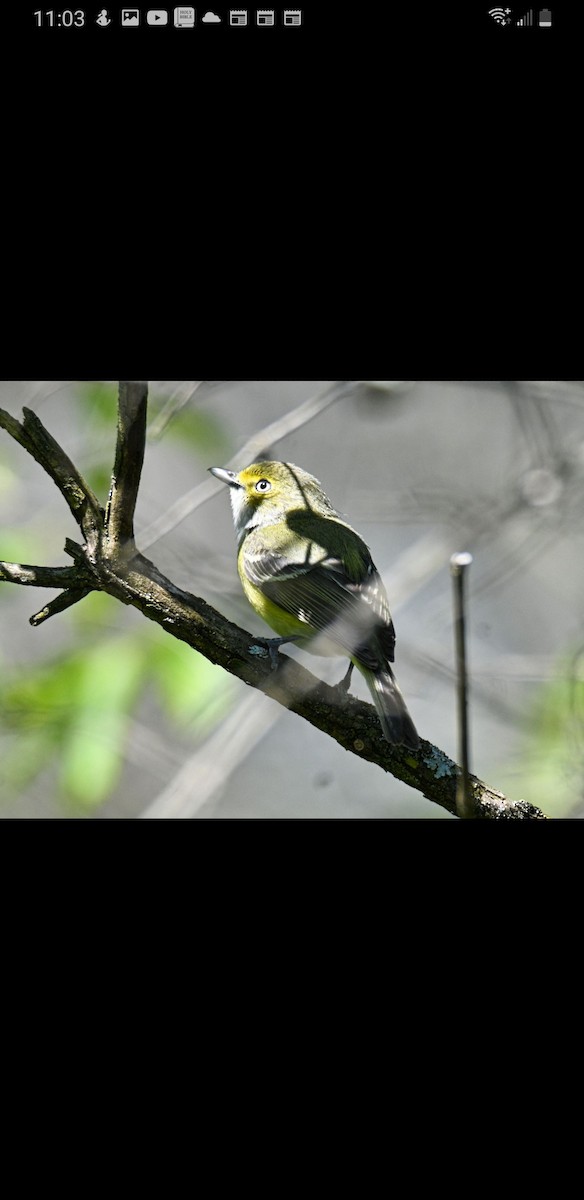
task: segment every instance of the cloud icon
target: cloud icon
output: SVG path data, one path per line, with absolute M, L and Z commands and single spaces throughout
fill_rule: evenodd
M 202 18 L 202 23 L 219 23 L 222 19 L 217 15 L 209 10 Z

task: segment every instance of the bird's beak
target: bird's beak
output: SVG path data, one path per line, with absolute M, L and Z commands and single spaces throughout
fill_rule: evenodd
M 222 482 L 227 484 L 232 487 L 242 487 L 238 480 L 236 472 L 224 468 L 214 467 L 207 469 Z

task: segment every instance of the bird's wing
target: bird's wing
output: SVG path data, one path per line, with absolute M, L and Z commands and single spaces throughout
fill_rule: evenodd
M 335 553 L 330 550 L 330 531 L 322 528 L 330 521 L 312 516 L 289 536 L 284 529 L 276 544 L 266 550 L 264 538 L 249 537 L 243 559 L 246 576 L 267 598 L 330 639 L 371 669 L 379 666 L 381 657 L 394 661 L 395 634 L 384 585 L 373 563 L 368 549 L 352 530 L 339 548 L 339 537 L 343 538 L 345 528 L 338 523 L 335 532 Z

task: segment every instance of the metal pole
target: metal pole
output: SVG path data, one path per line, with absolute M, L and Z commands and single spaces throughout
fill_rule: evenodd
M 472 554 L 464 552 L 452 555 L 450 565 L 453 583 L 454 622 L 457 686 L 457 710 L 459 745 L 459 755 L 461 771 L 457 784 L 456 805 L 459 817 L 466 818 L 474 816 L 474 803 L 470 785 L 469 772 L 468 690 L 467 679 L 465 635 L 465 574 L 472 561 Z

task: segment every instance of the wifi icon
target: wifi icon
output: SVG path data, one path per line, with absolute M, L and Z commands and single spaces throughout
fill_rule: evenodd
M 493 20 L 500 24 L 507 24 L 507 15 L 510 10 L 505 11 L 501 8 L 494 8 L 488 11 Z

